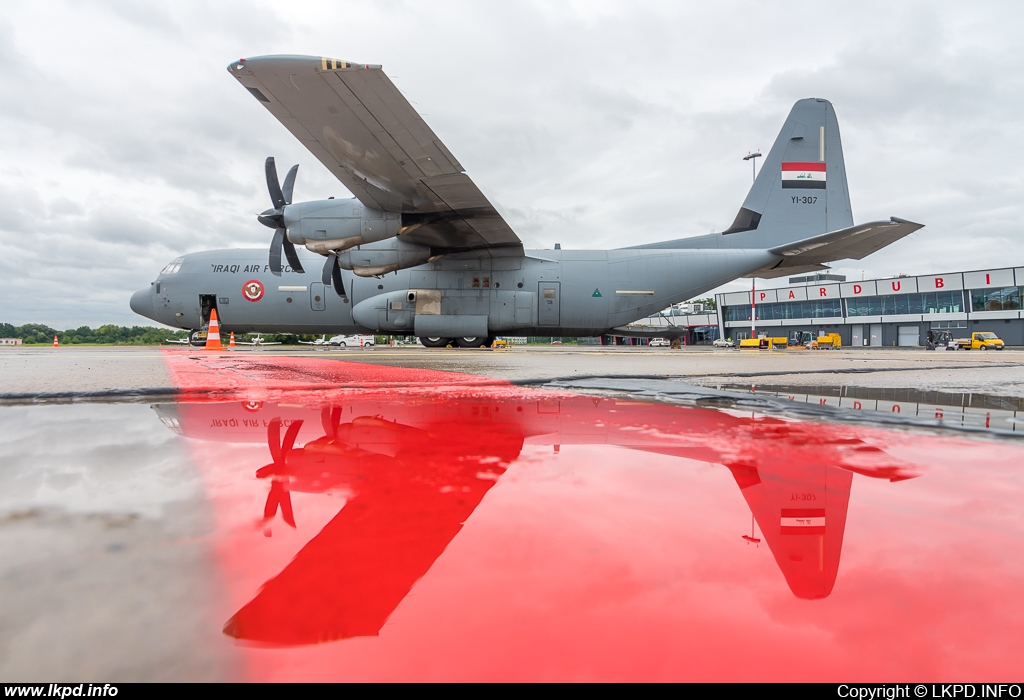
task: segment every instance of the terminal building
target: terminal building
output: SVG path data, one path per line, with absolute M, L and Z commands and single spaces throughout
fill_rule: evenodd
M 752 292 L 716 294 L 717 322 L 720 336 L 737 340 L 751 337 L 751 313 L 757 333 L 777 337 L 798 338 L 801 332 L 839 333 L 845 346 L 917 346 L 926 344 L 928 330 L 951 330 L 954 337 L 964 337 L 975 331 L 993 331 L 1008 345 L 1024 345 L 1024 320 L 1021 315 L 1021 298 L 1024 285 L 1024 267 L 1020 267 L 843 282 L 819 282 L 768 289 L 756 289 Z
M 686 345 L 710 344 L 716 337 L 737 341 L 751 337 L 751 316 L 753 311 L 755 333 L 775 337 L 799 338 L 804 331 L 816 335 L 839 332 L 844 346 L 925 346 L 929 331 L 950 330 L 956 339 L 977 331 L 992 331 L 1008 345 L 1024 345 L 1024 318 L 1020 307 L 1024 286 L 1024 267 L 1019 267 L 842 282 L 834 275 L 821 274 L 802 279 L 794 277 L 786 287 L 755 289 L 753 301 L 751 291 L 716 294 L 716 309 L 698 313 L 685 313 L 690 309 L 673 308 L 630 325 L 629 329 L 651 334 L 680 335 Z

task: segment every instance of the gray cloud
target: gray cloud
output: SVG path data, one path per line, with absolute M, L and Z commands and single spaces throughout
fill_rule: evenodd
M 299 163 L 298 199 L 347 196 L 343 187 L 225 72 L 226 64 L 243 55 L 302 53 L 380 63 L 530 246 L 614 247 L 721 230 L 730 223 L 750 184 L 750 170 L 739 158 L 753 148 L 768 149 L 794 100 L 810 96 L 829 98 L 839 114 L 856 219 L 862 221 L 899 215 L 929 224 L 921 233 L 840 270 L 857 277 L 1024 262 L 1022 169 L 1013 150 L 1021 127 L 1022 66 L 1015 33 L 1024 12 L 1011 2 L 972 7 L 950 2 L 866 3 L 808 9 L 802 2 L 729 2 L 697 7 L 674 3 L 551 3 L 387 2 L 338 7 L 320 3 L 182 3 L 148 6 L 121 0 L 11 7 L 0 21 L 0 88 L 9 98 L 0 107 L 0 141 L 6 164 L 0 171 L 0 320 L 71 325 L 142 322 L 127 307 L 128 297 L 177 254 L 210 248 L 266 246 L 271 233 L 254 219 L 269 203 L 261 168 L 268 154 L 283 164 Z

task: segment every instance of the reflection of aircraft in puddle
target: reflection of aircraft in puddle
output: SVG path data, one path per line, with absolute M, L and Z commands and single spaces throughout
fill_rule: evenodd
M 439 557 L 507 467 L 518 458 L 524 445 L 607 445 L 724 465 L 730 470 L 792 592 L 800 598 L 822 598 L 830 594 L 837 575 L 853 473 L 896 481 L 914 476 L 902 463 L 837 426 L 735 416 L 719 411 L 506 389 L 474 392 L 461 399 L 435 394 L 344 393 L 322 407 L 252 402 L 175 404 L 156 407 L 165 423 L 189 437 L 234 442 L 268 441 L 272 462 L 257 470 L 257 477 L 271 481 L 263 522 L 268 528 L 279 511 L 285 524 L 295 527 L 290 492 L 346 492 L 349 496 L 341 511 L 226 624 L 224 632 L 239 639 L 289 646 L 377 634 L 392 612 Z

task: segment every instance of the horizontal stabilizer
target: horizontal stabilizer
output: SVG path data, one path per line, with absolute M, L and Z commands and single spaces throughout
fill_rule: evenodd
M 872 222 L 835 231 L 774 247 L 769 252 L 782 256 L 782 260 L 750 273 L 745 277 L 774 278 L 804 272 L 825 269 L 826 263 L 847 259 L 860 259 L 924 227 L 924 225 L 892 217 L 889 221 Z

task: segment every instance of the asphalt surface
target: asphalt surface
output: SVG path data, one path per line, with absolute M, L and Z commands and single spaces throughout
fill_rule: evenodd
M 391 366 L 459 372 L 522 383 L 541 384 L 551 380 L 587 377 L 645 377 L 671 379 L 706 385 L 741 382 L 813 386 L 854 384 L 867 387 L 889 387 L 981 393 L 1009 397 L 1024 397 L 1024 354 L 1017 350 L 995 351 L 927 352 L 920 349 L 868 348 L 810 351 L 747 351 L 703 348 L 667 349 L 634 347 L 556 346 L 552 347 L 516 347 L 510 350 L 429 349 L 418 347 L 347 349 L 237 349 L 223 354 L 241 358 L 289 356 L 362 362 Z M 160 348 L 40 348 L 0 348 L 0 401 L 46 397 L 117 395 L 173 388 Z M 206 350 L 182 350 L 206 356 Z
M 784 414 L 787 407 L 770 397 L 740 399 L 730 392 L 752 384 L 821 391 L 828 387 L 971 394 L 1024 400 L 1024 355 L 1019 352 L 943 352 L 890 348 L 763 352 L 700 348 L 673 349 L 553 346 L 492 351 L 410 347 L 353 349 L 240 349 L 219 353 L 179 348 L 0 348 L 0 535 L 0 678 L 11 681 L 56 681 L 233 680 L 246 677 L 243 648 L 224 645 L 221 632 L 220 577 L 209 536 L 217 528 L 206 493 L 211 487 L 171 426 L 158 420 L 149 404 L 172 399 L 182 388 L 166 362 L 166 352 L 219 363 L 243 374 L 281 358 L 310 358 L 384 366 L 427 373 L 435 369 L 526 386 L 634 397 L 657 402 L 715 405 Z M 878 421 L 908 430 L 934 430 L 935 424 L 889 416 Z M 812 406 L 796 413 L 803 418 L 835 420 L 834 410 Z M 994 440 L 1000 437 L 971 433 L 969 439 Z M 212 592 L 198 602 L 192 593 L 198 589 Z

